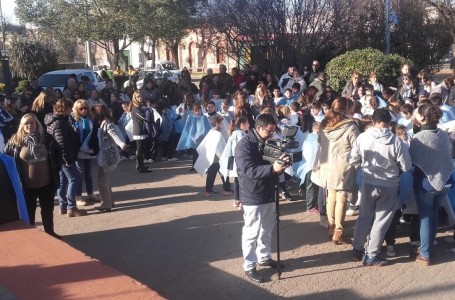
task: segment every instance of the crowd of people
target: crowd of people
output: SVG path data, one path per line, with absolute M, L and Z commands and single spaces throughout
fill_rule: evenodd
M 397 223 L 400 219 L 411 222 L 410 243 L 417 262 L 429 266 L 442 206 L 451 225 L 455 224 L 454 213 L 449 200 L 450 189 L 455 180 L 451 132 L 455 122 L 455 77 L 449 77 L 437 85 L 425 70 L 414 76 L 408 64 L 402 67 L 396 86 L 384 87 L 380 82 L 381 74 L 373 72 L 365 79 L 355 70 L 339 96 L 327 83 L 328 76 L 321 68 L 319 61 L 314 60 L 311 67 L 302 69 L 292 66 L 280 77 L 255 65 L 245 65 L 242 71 L 235 66 L 229 74 L 225 65 L 220 65 L 218 74 L 209 68 L 196 87 L 188 71 L 183 70 L 178 86 L 165 81 L 159 86 L 150 78 L 145 79 L 142 89 L 115 89 L 112 80 L 107 80 L 105 89 L 99 91 L 86 79 L 68 78 L 65 91 L 39 88 L 35 79 L 19 98 L 5 97 L 0 110 L 0 126 L 6 154 L 14 158 L 22 185 L 30 221 L 33 225 L 38 198 L 45 232 L 57 237 L 53 224 L 53 202 L 56 194 L 59 200 L 60 214 L 75 217 L 87 214 L 81 207 L 100 201 L 96 209 L 102 212 L 111 212 L 115 205 L 111 195 L 110 176 L 121 160 L 135 160 L 137 173 L 150 173 L 153 161 L 192 160 L 192 167 L 187 171 L 206 175 L 204 197 L 212 197 L 219 193 L 213 186 L 218 173 L 223 183 L 221 195 L 233 195 L 233 206 L 244 211 L 245 224 L 242 234 L 244 269 L 250 279 L 261 283 L 263 279 L 256 270 L 256 265 L 278 267 L 271 255 L 271 235 L 273 228 L 273 185 L 277 182 L 280 200 L 294 201 L 299 199 L 287 192 L 287 181 L 299 180 L 299 195 L 305 199 L 308 213 L 327 216 L 329 237 L 336 246 L 348 242 L 344 227 L 345 215 L 359 215 L 353 241 L 353 258 L 368 266 L 384 266 L 388 261 L 381 253 L 381 246 L 385 240 L 388 257 L 396 255 L 394 247 Z M 282 156 L 277 162 L 264 160 L 263 147 L 270 142 L 286 148 L 283 135 L 290 127 L 299 129 L 291 139 L 299 145 L 285 151 L 301 152 L 302 158 L 288 165 L 289 156 Z M 92 164 L 96 161 L 99 197 L 92 182 Z M 84 181 L 87 196 L 82 197 Z

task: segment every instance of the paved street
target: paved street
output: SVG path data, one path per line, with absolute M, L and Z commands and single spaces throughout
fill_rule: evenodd
M 272 269 L 258 268 L 259 272 L 266 277 L 267 283 L 255 284 L 247 280 L 241 268 L 242 263 L 240 242 L 242 223 L 242 213 L 233 208 L 231 197 L 218 195 L 207 198 L 203 196 L 205 179 L 196 174 L 188 174 L 190 160 L 174 162 L 160 162 L 152 164 L 153 174 L 140 174 L 134 171 L 134 161 L 123 161 L 113 175 L 113 190 L 116 207 L 111 213 L 98 213 L 90 206 L 89 216 L 76 218 L 55 215 L 56 232 L 64 236 L 64 241 L 87 254 L 149 286 L 168 299 L 264 299 L 291 298 L 331 299 L 338 297 L 345 299 L 453 299 L 455 283 L 455 254 L 451 250 L 455 245 L 444 240 L 453 232 L 441 232 L 438 236 L 439 245 L 435 247 L 434 264 L 426 268 L 417 265 L 408 258 L 409 248 L 404 237 L 398 240 L 397 257 L 390 260 L 392 265 L 383 268 L 365 267 L 350 260 L 350 245 L 335 246 L 329 240 L 325 228 L 321 227 L 318 216 L 306 214 L 303 201 L 291 202 L 281 202 L 282 218 L 280 225 L 282 258 L 286 266 L 279 282 Z M 348 236 L 352 236 L 355 219 L 348 216 Z M 409 228 L 401 225 L 398 233 L 404 236 Z M 221 181 L 217 179 L 215 190 L 221 191 Z M 297 185 L 289 192 L 297 197 Z

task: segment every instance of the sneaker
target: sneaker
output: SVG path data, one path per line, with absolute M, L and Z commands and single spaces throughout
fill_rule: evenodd
M 60 215 L 66 215 L 67 213 L 67 209 L 65 208 L 60 208 Z
M 82 210 L 75 208 L 71 209 L 68 209 L 67 212 L 67 217 L 75 217 L 86 216 L 87 214 L 88 213 L 84 210 Z
M 235 208 L 239 207 L 240 203 L 240 201 L 238 200 L 233 200 L 233 202 L 232 206 Z
M 346 215 L 349 216 L 355 216 L 359 214 L 359 208 L 355 206 L 351 206 L 346 212 Z
M 352 256 L 352 260 L 355 261 L 363 261 L 364 255 L 364 250 L 359 250 L 353 249 Z
M 255 268 L 247 271 L 245 271 L 245 273 L 249 279 L 255 282 L 260 283 L 264 282 L 264 278 L 258 274 L 257 270 Z
M 392 245 L 387 245 L 387 256 L 390 257 L 394 257 L 396 256 L 396 252 L 394 246 Z
M 230 195 L 234 193 L 231 191 L 225 191 L 223 190 L 222 194 L 225 195 Z
M 89 205 L 88 201 L 83 200 L 82 196 L 76 196 L 76 202 L 77 206 L 87 206 Z
M 388 264 L 388 260 L 384 258 L 379 255 L 372 257 L 367 256 L 369 255 L 365 255 L 364 260 L 363 258 L 362 264 L 365 266 L 373 266 L 380 267 L 384 266 Z
M 426 258 L 420 255 L 419 254 L 416 258 L 415 262 L 420 265 L 425 266 L 430 266 L 431 262 L 430 264 L 430 259 L 428 258 Z
M 217 192 L 216 192 L 212 190 L 213 191 L 207 191 L 204 193 L 205 197 L 209 197 L 217 194 Z
M 270 267 L 274 269 L 277 269 L 278 265 L 277 261 L 274 260 L 270 258 L 270 259 L 267 260 L 263 262 L 259 262 L 258 265 L 261 266 L 266 267 Z M 279 265 L 280 269 L 283 269 L 284 267 L 284 265 L 280 263 Z
M 175 157 L 171 158 L 166 159 L 169 161 L 178 161 L 179 159 Z
M 130 155 L 129 158 L 129 160 L 135 160 L 136 158 L 136 156 L 134 155 Z
M 315 208 L 312 208 L 306 211 L 308 214 L 320 214 L 320 212 L 318 208 L 317 207 L 313 207 Z
M 290 201 L 294 201 L 291 195 L 287 192 L 282 192 L 280 195 L 280 199 L 278 200 L 282 201 L 286 201 L 284 200 Z
M 100 195 L 95 195 L 93 192 L 92 194 L 88 194 L 87 197 L 88 200 L 91 201 L 96 202 L 100 202 L 101 200 L 99 196 Z
M 155 161 L 152 159 L 146 159 L 145 158 L 144 163 L 149 164 L 153 163 Z

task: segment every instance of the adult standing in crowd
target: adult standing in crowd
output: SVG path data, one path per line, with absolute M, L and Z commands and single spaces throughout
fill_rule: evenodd
M 97 129 L 92 122 L 87 100 L 79 99 L 74 104 L 70 115 L 70 119 L 75 130 L 78 135 L 81 146 L 79 150 L 76 162 L 76 165 L 79 171 L 83 175 L 77 186 L 76 193 L 76 203 L 80 206 L 87 206 L 89 201 L 99 201 L 99 199 L 94 195 L 92 177 L 92 162 L 98 153 L 99 149 L 96 139 Z M 87 194 L 88 201 L 84 201 L 82 197 L 82 189 L 83 181 L 85 181 L 85 187 Z
M 45 232 L 54 237 L 59 238 L 61 237 L 55 233 L 54 228 L 53 216 L 55 192 L 59 185 L 59 172 L 61 168 L 61 152 L 60 147 L 55 140 L 53 136 L 45 132 L 43 127 L 34 114 L 29 113 L 23 116 L 20 122 L 18 131 L 12 137 L 6 146 L 5 153 L 15 159 L 16 165 L 23 190 L 29 218 L 30 224 L 34 226 L 35 222 L 36 203 L 38 198 L 40 206 L 42 222 Z
M 324 95 L 326 86 L 326 82 L 328 78 L 328 75 L 324 72 L 321 71 L 317 76 L 312 82 L 310 85 L 315 87 L 319 90 L 318 91 L 316 95 L 316 98 L 319 99 Z
M 146 121 L 146 111 L 145 103 L 141 92 L 135 91 L 132 98 L 132 105 L 131 114 L 133 125 L 133 140 L 136 141 L 136 170 L 141 173 L 147 173 L 152 172 L 144 165 L 144 157 L 147 150 L 149 135 L 147 130 Z
M 326 114 L 326 118 L 322 122 L 319 137 L 319 149 L 311 179 L 315 184 L 328 190 L 327 201 L 328 232 L 335 244 L 341 244 L 343 241 L 344 223 L 348 194 L 354 192 L 356 188 L 355 182 L 356 172 L 355 167 L 348 164 L 348 158 L 355 141 L 359 133 L 359 128 L 354 120 L 348 118 L 349 102 L 346 98 L 336 98 L 333 103 L 330 111 Z
M 35 113 L 35 114 L 42 125 L 46 125 L 44 123 L 44 119 L 46 115 L 52 113 L 53 111 L 53 107 L 51 103 L 51 96 L 49 92 L 47 91 L 42 91 L 34 101 L 31 108 L 31 112 Z
M 93 116 L 93 121 L 95 125 L 95 128 L 99 128 L 97 133 L 98 135 L 99 147 L 100 151 L 97 158 L 98 166 L 98 175 L 97 180 L 102 204 L 94 208 L 102 212 L 110 212 L 114 204 L 112 197 L 110 182 L 110 177 L 120 161 L 119 147 L 124 151 L 128 150 L 128 147 L 123 140 L 121 132 L 113 122 L 109 109 L 104 105 L 96 104 L 91 109 Z
M 244 212 L 244 224 L 242 232 L 242 248 L 244 261 L 243 268 L 246 274 L 252 281 L 259 282 L 263 282 L 263 277 L 256 271 L 256 265 L 267 266 L 274 268 L 278 267 L 277 262 L 273 260 L 271 255 L 272 233 L 275 223 L 274 212 L 274 197 L 275 193 L 274 189 L 275 183 L 278 179 L 278 174 L 283 173 L 287 166 L 276 162 L 272 164 L 262 158 L 259 148 L 264 145 L 265 141 L 272 137 L 276 129 L 277 125 L 276 121 L 272 115 L 266 114 L 261 114 L 256 120 L 254 128 L 249 130 L 246 136 L 238 142 L 235 152 L 235 160 L 237 164 L 237 169 L 239 184 L 240 199 Z M 281 158 L 288 161 L 283 155 Z
M 288 68 L 288 71 L 281 76 L 279 81 L 278 84 L 279 87 L 282 95 L 284 92 L 288 83 L 288 82 L 293 76 L 293 74 L 295 67 L 294 65 L 290 65 Z
M 447 133 L 437 128 L 438 123 L 442 116 L 441 110 L 438 106 L 425 104 L 418 107 L 415 117 L 415 121 L 420 128 L 420 132 L 416 133 L 411 141 L 409 150 L 413 164 L 415 168 L 413 172 L 414 180 L 414 189 L 416 202 L 420 218 L 420 252 L 415 261 L 424 266 L 429 266 L 431 263 L 430 258 L 435 238 L 438 221 L 438 213 L 442 201 L 447 195 L 450 188 L 449 182 L 453 183 L 453 180 L 449 180 L 454 170 L 451 154 L 451 142 Z
M 221 94 L 221 98 L 225 98 L 227 94 L 230 94 L 232 90 L 233 86 L 233 81 L 234 83 L 232 76 L 228 73 L 227 72 L 227 68 L 224 64 L 220 64 L 219 67 L 219 75 L 218 73 L 220 87 L 222 88 L 220 90 Z
M 78 89 L 77 82 L 75 78 L 70 77 L 69 79 L 68 77 L 66 84 L 66 88 L 63 92 L 64 98 L 69 99 L 71 99 L 73 95 L 77 90 Z
M 78 184 L 81 179 L 81 175 L 76 165 L 77 156 L 81 144 L 77 135 L 70 123 L 69 119 L 72 103 L 66 99 L 61 99 L 55 104 L 53 114 L 49 114 L 45 116 L 45 123 L 47 126 L 47 132 L 55 138 L 62 150 L 62 169 L 60 172 L 60 185 L 57 193 L 59 200 L 60 210 L 60 214 L 65 214 L 69 217 L 76 217 L 86 215 L 86 211 L 78 209 L 75 198 Z
M 309 84 L 311 84 L 315 79 L 319 77 L 322 70 L 320 67 L 320 62 L 317 60 L 313 60 L 311 69 L 309 77 Z

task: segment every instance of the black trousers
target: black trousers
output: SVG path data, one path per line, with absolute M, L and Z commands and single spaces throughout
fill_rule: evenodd
M 136 140 L 136 168 L 139 169 L 143 169 L 144 167 L 144 158 L 145 152 L 147 148 L 147 140 L 145 139 L 143 140 Z
M 54 226 L 53 217 L 54 203 L 55 191 L 51 183 L 43 187 L 37 188 L 24 188 L 24 196 L 26 203 L 27 209 L 29 216 L 30 224 L 33 225 L 35 224 L 35 214 L 37 206 L 37 198 L 40 204 L 41 212 L 42 222 L 45 232 L 50 233 L 54 233 Z
M 209 192 L 213 190 L 214 183 L 215 179 L 220 167 L 219 163 L 214 163 L 208 168 L 207 172 L 206 185 L 206 191 Z M 229 176 L 227 179 L 223 178 L 223 177 L 220 172 L 220 174 L 223 184 L 223 190 L 226 191 L 230 191 L 230 185 Z

